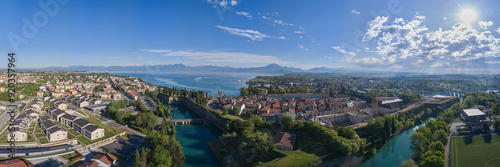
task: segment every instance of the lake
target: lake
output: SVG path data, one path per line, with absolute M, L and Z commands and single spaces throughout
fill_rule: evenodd
M 133 77 L 138 77 L 149 83 L 165 86 L 171 87 L 191 89 L 209 91 L 208 95 L 217 95 L 218 91 L 222 91 L 226 96 L 239 96 L 240 92 L 239 89 L 247 85 L 243 80 L 249 80 L 257 76 L 264 76 L 269 74 L 236 73 L 218 73 L 216 74 L 212 73 L 204 74 L 182 73 L 159 73 L 137 72 L 109 72 L 110 74 L 130 76 Z
M 198 124 L 192 124 L 190 125 L 176 125 L 176 138 L 181 145 L 186 158 L 183 165 L 185 167 L 220 167 L 221 165 L 214 154 L 212 152 L 207 143 L 218 140 L 218 136 L 220 136 L 223 132 L 212 125 Z M 184 106 L 180 105 L 173 105 L 163 104 L 171 110 L 172 118 L 174 119 L 178 119 L 199 118 L 199 116 L 194 113 Z

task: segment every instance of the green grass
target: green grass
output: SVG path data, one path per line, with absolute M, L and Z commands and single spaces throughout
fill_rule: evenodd
M 74 153 L 65 154 L 60 156 L 60 157 L 65 159 L 68 160 L 69 160 L 74 157 L 79 156 L 77 154 L 73 152 Z
M 42 137 L 38 137 L 37 135 L 37 137 L 41 144 L 49 143 L 48 139 L 44 136 Z
M 241 166 L 313 166 L 320 163 L 325 162 L 332 159 L 336 157 L 338 153 L 334 150 L 320 144 L 310 137 L 307 133 L 303 132 L 292 132 L 298 134 L 296 143 L 293 151 L 288 151 L 275 149 L 265 153 L 258 153 L 254 155 L 248 150 L 244 150 L 246 154 L 240 154 L 238 148 L 242 142 L 234 142 L 230 143 L 227 147 L 223 147 L 222 143 L 220 141 L 216 141 L 208 144 L 214 151 L 217 157 L 222 160 L 226 154 L 225 151 L 229 154 L 234 156 L 234 160 Z M 250 162 L 246 161 L 250 159 Z
M 83 143 L 87 145 L 94 143 L 89 139 L 82 135 L 82 136 L 79 137 L 78 140 Z
M 451 157 L 452 167 L 457 167 L 480 166 L 500 166 L 500 135 L 492 135 L 490 136 L 485 136 L 463 137 L 453 137 L 451 145 L 452 153 Z
M 7 143 L 7 139 L 8 141 L 7 136 L 6 134 L 8 133 L 5 133 L 1 135 L 0 138 L 0 143 Z
M 71 139 L 76 138 L 74 136 L 69 133 L 67 133 L 67 139 Z
M 237 116 L 227 114 L 225 115 L 221 115 L 221 117 L 225 119 L 230 121 L 234 121 L 238 119 L 243 120 L 243 119 Z
M 297 136 L 297 140 L 293 151 L 287 151 L 275 149 L 275 151 L 285 155 L 283 158 L 278 158 L 271 161 L 263 164 L 262 166 L 313 166 L 320 163 L 325 162 L 332 159 L 336 157 L 337 155 L 336 151 L 324 146 L 317 142 L 306 133 L 301 133 L 303 135 Z

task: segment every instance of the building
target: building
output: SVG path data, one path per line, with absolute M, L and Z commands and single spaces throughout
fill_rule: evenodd
M 56 126 L 51 127 L 51 128 L 46 130 L 46 134 L 45 132 L 47 138 L 50 142 L 63 140 L 67 139 L 67 132 L 63 130 L 63 129 L 56 125 Z
M 130 98 L 134 100 L 137 100 L 137 96 L 135 91 L 127 91 L 126 95 Z
M 24 131 L 22 131 L 18 129 L 11 131 L 9 131 L 8 137 L 7 135 L 8 139 L 6 140 L 10 141 L 14 140 L 16 142 L 23 141 L 27 141 L 27 136 L 28 136 L 26 132 Z
M 91 124 L 90 122 L 84 119 L 80 118 L 75 120 L 74 119 L 73 125 L 73 129 L 81 134 L 85 134 L 82 132 L 84 132 L 83 128 L 86 126 Z
M 88 139 L 93 140 L 99 138 L 104 137 L 104 129 L 92 124 L 90 125 L 88 125 L 83 128 L 84 129 L 84 133 L 83 133 L 85 137 L 90 138 Z
M 296 135 L 291 133 L 281 132 L 273 136 L 272 140 L 273 144 L 275 144 L 277 149 L 284 150 L 292 151 L 295 143 L 296 137 Z
M 77 166 L 78 167 L 92 167 L 96 166 L 101 167 L 108 167 L 112 166 L 116 164 L 117 157 L 109 153 L 99 153 L 90 159 L 92 160 L 88 162 L 85 162 Z
M 15 158 L 17 159 L 9 159 L 1 161 L 0 162 L 0 167 L 28 167 L 27 162 L 26 162 L 19 158 Z M 28 162 L 29 165 L 33 165 L 32 164 Z
M 37 91 L 36 93 L 37 97 L 43 97 L 44 93 L 43 91 Z
M 462 117 L 465 122 L 479 122 L 486 119 L 486 114 L 478 109 L 464 109 L 461 115 Z
M 56 121 L 60 122 L 60 118 L 65 114 L 66 114 L 65 111 L 59 109 L 55 109 L 51 111 L 51 115 L 53 119 L 54 118 Z
M 63 114 L 60 118 L 60 123 L 61 123 L 70 127 L 73 127 L 73 121 L 79 118 L 77 116 L 65 113 L 66 114 Z
M 90 105 L 85 107 L 90 110 L 92 111 L 90 113 L 94 115 L 99 113 L 100 112 L 105 111 L 105 110 L 107 106 L 108 105 L 102 104 L 98 104 L 94 105 Z

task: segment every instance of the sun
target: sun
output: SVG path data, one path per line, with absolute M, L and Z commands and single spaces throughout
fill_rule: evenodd
M 459 19 L 462 23 L 469 24 L 469 25 L 474 23 L 477 20 L 478 16 L 475 10 L 471 9 L 463 9 L 459 14 Z

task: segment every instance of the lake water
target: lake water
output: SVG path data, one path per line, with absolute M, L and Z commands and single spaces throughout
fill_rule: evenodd
M 196 74 L 188 73 L 190 74 L 180 73 L 158 73 L 136 72 L 108 72 L 117 75 L 124 75 L 134 77 L 139 77 L 147 82 L 164 86 L 180 88 L 193 89 L 199 90 L 210 91 L 208 94 L 211 95 L 217 95 L 218 91 L 222 91 L 225 95 L 230 96 L 239 96 L 240 93 L 239 88 L 246 86 L 245 82 L 240 80 L 248 80 L 258 76 L 268 75 L 269 74 L 233 73 L 202 74 Z
M 410 158 L 414 151 L 410 147 L 411 143 L 410 136 L 415 133 L 416 129 L 421 126 L 425 126 L 425 123 L 423 123 L 411 129 L 409 129 L 390 139 L 382 149 L 375 155 L 363 163 L 356 166 L 359 167 L 398 167 L 401 163 Z M 432 119 L 427 119 L 430 120 Z
M 180 143 L 183 149 L 186 158 L 183 165 L 185 167 L 220 167 L 221 165 L 215 156 L 209 148 L 208 143 L 218 140 L 218 136 L 222 134 L 222 130 L 216 129 L 213 125 L 195 124 L 190 125 L 176 125 L 176 138 Z M 173 105 L 163 104 L 171 110 L 172 118 L 174 119 L 178 119 L 199 118 L 199 116 L 192 112 L 186 107 L 181 105 Z

